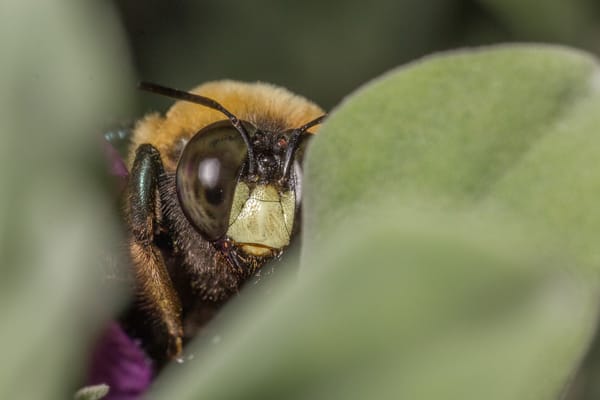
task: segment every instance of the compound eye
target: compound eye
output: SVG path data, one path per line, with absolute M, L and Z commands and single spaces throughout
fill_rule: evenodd
M 177 192 L 181 206 L 186 216 L 201 234 L 209 241 L 214 241 L 222 237 L 228 229 L 229 217 L 236 185 L 244 162 L 247 156 L 247 148 L 240 134 L 229 122 L 212 124 L 198 132 L 187 144 L 180 158 L 177 170 Z

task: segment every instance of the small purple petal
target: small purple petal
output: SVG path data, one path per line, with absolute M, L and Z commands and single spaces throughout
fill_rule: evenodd
M 126 166 L 118 151 L 107 141 L 104 141 L 104 153 L 107 161 L 107 165 L 109 169 L 109 174 L 115 177 L 117 181 L 117 187 L 120 191 L 124 189 L 127 183 L 128 175 L 129 174 Z
M 105 154 L 109 163 L 110 171 L 111 175 L 122 177 L 128 177 L 128 171 L 124 162 L 120 156 L 118 152 L 109 142 L 105 141 Z
M 87 383 L 91 385 L 104 383 L 108 385 L 110 389 L 108 395 L 102 400 L 138 400 L 150 385 L 153 377 L 152 364 L 138 344 L 125 333 L 118 323 L 111 322 L 97 342 L 93 350 Z

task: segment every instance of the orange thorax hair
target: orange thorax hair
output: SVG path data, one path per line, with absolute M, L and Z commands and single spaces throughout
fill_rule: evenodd
M 210 98 L 218 102 L 238 118 L 251 123 L 264 130 L 276 129 L 283 130 L 297 128 L 325 113 L 321 108 L 304 98 L 294 94 L 283 88 L 264 83 L 247 83 L 226 80 L 206 83 L 195 88 L 191 92 Z M 220 112 L 201 105 L 178 100 L 168 111 L 164 117 L 156 113 L 149 114 L 137 123 L 132 136 L 132 148 L 136 149 L 141 144 L 148 143 L 154 146 L 160 152 L 164 166 L 167 171 L 175 171 L 178 161 L 177 157 L 185 143 L 202 128 L 210 124 L 227 118 Z M 129 156 L 129 166 L 131 166 L 135 157 L 134 151 Z

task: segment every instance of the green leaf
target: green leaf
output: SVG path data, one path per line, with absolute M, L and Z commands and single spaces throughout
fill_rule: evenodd
M 89 341 L 120 297 L 105 283 L 106 275 L 104 268 L 112 256 L 110 245 L 119 238 L 111 205 L 113 201 L 99 184 L 99 170 L 107 169 L 102 163 L 102 127 L 108 115 L 122 115 L 128 107 L 123 88 L 130 87 L 127 55 L 122 45 L 112 12 L 106 5 L 63 1 L 33 3 L 8 0 L 0 4 L 0 46 L 3 52 L 0 67 L 0 128 L 2 140 L 0 147 L 0 252 L 2 256 L 0 288 L 0 351 L 3 360 L 0 369 L 0 399 L 71 399 L 76 388 L 82 385 L 89 355 Z
M 347 222 L 350 215 L 361 215 L 363 223 L 347 227 L 346 231 L 359 232 L 387 208 L 392 219 L 394 210 L 404 210 L 408 223 L 417 215 L 463 215 L 450 225 L 457 230 L 473 219 L 488 228 L 472 229 L 472 236 L 496 235 L 499 242 L 520 238 L 538 260 L 547 270 L 540 283 L 559 270 L 568 270 L 576 280 L 588 282 L 578 290 L 594 298 L 597 288 L 600 259 L 596 250 L 600 224 L 600 212 L 595 204 L 600 194 L 600 170 L 594 166 L 600 154 L 600 114 L 600 72 L 597 61 L 585 53 L 558 47 L 536 46 L 502 46 L 431 57 L 392 72 L 361 89 L 334 112 L 308 154 L 306 177 L 304 252 L 307 268 L 317 264 L 313 258 L 326 252 L 331 228 Z M 522 378 L 526 384 L 502 387 L 524 395 L 509 398 L 551 398 L 561 391 L 587 346 L 597 313 L 597 301 L 574 300 L 571 293 L 563 301 L 581 312 L 579 322 L 566 327 L 560 317 L 550 323 L 536 322 L 548 347 L 535 349 L 540 337 L 523 335 L 514 345 L 515 349 L 525 345 L 527 350 L 517 356 L 530 359 L 519 363 L 515 351 L 505 352 L 515 358 L 504 376 Z M 517 287 L 496 294 L 499 298 L 516 296 Z M 527 327 L 523 324 L 504 327 L 507 335 Z M 498 339 L 492 346 L 500 349 L 508 343 Z M 392 200 L 383 205 L 377 199 L 385 196 Z M 489 364 L 481 363 L 472 373 L 486 368 Z M 529 370 L 518 370 L 517 366 L 529 365 Z M 490 392 L 501 388 L 490 386 Z M 557 342 L 549 338 L 556 334 Z
M 217 346 L 206 340 L 191 349 L 195 359 L 187 365 L 175 367 L 151 398 L 259 399 L 264 398 L 315 399 L 479 398 L 496 399 L 541 398 L 560 389 L 566 377 L 563 373 L 575 361 L 573 347 L 584 341 L 590 328 L 590 295 L 585 286 L 539 263 L 525 236 L 504 243 L 484 224 L 446 216 L 428 217 L 395 211 L 383 212 L 361 225 L 360 231 L 351 223 L 341 228 L 323 251 L 306 260 L 316 269 L 306 272 L 297 283 L 285 285 L 266 299 L 229 309 L 220 328 L 223 338 Z M 569 363 L 557 369 L 556 358 Z
M 600 73 L 596 60 L 585 53 L 560 47 L 526 46 L 521 45 L 446 54 L 422 60 L 392 72 L 362 88 L 333 113 L 308 154 L 306 173 L 307 182 L 305 240 L 316 242 L 357 206 L 368 209 L 375 199 L 387 196 L 398 199 L 398 207 L 419 207 L 421 203 L 445 210 L 465 210 L 482 215 L 503 215 L 515 221 L 524 221 L 555 237 L 562 247 L 597 272 L 600 265 L 600 253 L 595 252 L 597 235 L 600 231 L 600 209 L 594 205 L 600 194 L 600 170 L 595 165 L 600 147 L 600 115 L 596 111 L 600 103 Z
M 578 51 L 546 46 L 508 46 L 436 55 L 391 72 L 361 88 L 334 111 L 311 146 L 306 161 L 301 273 L 297 280 L 282 280 L 268 296 L 247 293 L 225 310 L 212 332 L 187 349 L 195 358 L 188 364 L 173 366 L 159 380 L 150 398 L 343 399 L 466 399 L 552 399 L 562 392 L 589 342 L 597 313 L 598 256 L 592 247 L 600 231 L 600 210 L 594 205 L 600 191 L 600 170 L 594 166 L 600 155 L 599 70 L 595 59 Z
M 500 22 L 514 34 L 531 39 L 581 45 L 594 49 L 594 32 L 596 28 L 598 19 L 598 9 L 594 1 L 586 0 L 565 1 L 557 0 L 546 0 L 543 7 L 538 7 L 539 3 L 534 0 L 478 0 L 479 3 L 494 15 L 494 19 Z

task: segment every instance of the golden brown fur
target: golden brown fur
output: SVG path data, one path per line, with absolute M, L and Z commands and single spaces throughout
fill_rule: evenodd
M 296 128 L 324 114 L 323 110 L 315 104 L 300 96 L 294 94 L 283 88 L 265 83 L 246 83 L 227 80 L 206 83 L 195 88 L 191 92 L 210 98 L 218 102 L 240 119 L 250 122 L 259 127 L 263 121 L 274 122 L 278 124 L 277 128 L 282 130 Z M 204 106 L 183 101 L 177 101 L 163 117 L 156 113 L 148 115 L 137 124 L 133 133 L 132 146 L 136 148 L 143 143 L 149 143 L 159 150 L 162 156 L 165 170 L 172 171 L 176 168 L 177 159 L 169 156 L 180 143 L 190 138 L 202 128 L 214 122 L 227 119 L 222 113 Z M 134 152 L 130 152 L 132 156 L 129 160 L 129 167 L 133 162 Z

